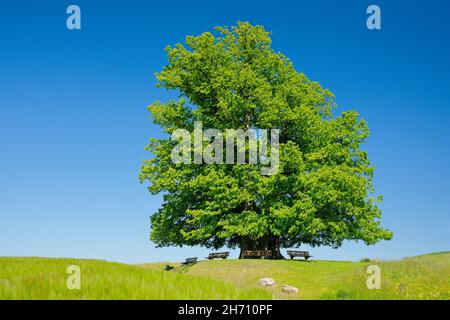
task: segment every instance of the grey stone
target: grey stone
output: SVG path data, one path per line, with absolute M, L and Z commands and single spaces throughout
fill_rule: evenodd
M 282 287 L 282 291 L 285 293 L 290 294 L 295 294 L 299 292 L 299 289 L 295 287 L 287 285 L 283 285 Z
M 276 284 L 276 282 L 271 278 L 265 277 L 267 278 L 263 278 L 259 280 L 259 284 L 262 286 L 271 286 Z

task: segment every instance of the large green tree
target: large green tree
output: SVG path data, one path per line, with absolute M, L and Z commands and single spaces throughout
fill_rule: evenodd
M 163 193 L 164 201 L 161 208 L 151 216 L 151 240 L 159 246 L 199 245 L 214 248 L 226 246 L 243 250 L 271 250 L 273 258 L 281 258 L 280 247 L 297 247 L 303 244 L 338 247 L 346 240 L 363 240 L 367 245 L 392 238 L 392 232 L 380 226 L 381 211 L 376 205 L 382 198 L 373 196 L 373 170 L 366 153 L 360 147 L 369 134 L 368 126 L 355 111 L 344 112 L 338 116 L 331 115 L 335 105 L 333 94 L 294 69 L 290 59 L 272 49 L 270 35 L 262 26 L 253 26 L 248 23 L 239 23 L 233 28 L 216 27 L 217 37 L 208 31 L 196 37 L 186 36 L 185 43 L 167 48 L 168 63 L 157 76 L 158 86 L 179 92 L 179 100 L 156 102 L 149 106 L 153 121 L 167 133 L 167 138 L 152 139 L 147 148 L 154 156 L 143 164 L 140 175 L 141 181 L 149 181 L 149 190 L 152 194 Z M 262 175 L 258 164 L 176 164 L 170 159 L 175 142 L 169 136 L 178 128 L 194 131 L 194 121 L 202 121 L 203 127 L 224 130 L 230 128 L 280 128 L 279 147 L 280 164 L 276 175 Z

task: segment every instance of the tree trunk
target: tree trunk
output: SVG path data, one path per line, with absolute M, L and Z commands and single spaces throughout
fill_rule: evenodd
M 239 259 L 244 259 L 243 251 L 271 251 L 269 259 L 284 259 L 280 251 L 280 238 L 277 236 L 269 235 L 258 239 L 254 239 L 246 237 L 241 239 L 240 252 Z

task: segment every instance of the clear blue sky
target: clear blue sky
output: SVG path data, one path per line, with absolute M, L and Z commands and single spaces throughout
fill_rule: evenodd
M 396 258 L 435 251 L 450 250 L 450 93 L 450 2 L 444 1 L 218 1 L 214 4 L 210 1 L 42 1 L 1 3 L 0 15 L 0 256 L 38 256 L 95 258 L 127 262 L 180 260 L 189 256 L 203 257 L 209 251 L 204 248 L 155 248 L 149 240 L 149 215 L 161 205 L 161 197 L 151 196 L 137 178 L 142 160 L 151 156 L 142 150 L 150 138 L 162 134 L 151 122 L 145 107 L 153 101 L 170 99 L 171 94 L 155 87 L 154 74 L 166 64 L 165 45 L 183 41 L 185 35 L 197 35 L 218 25 L 233 25 L 239 20 L 263 25 L 273 32 L 273 47 L 287 55 L 297 68 L 335 93 L 339 111 L 356 109 L 370 125 L 371 135 L 365 147 L 375 167 L 376 192 L 383 194 L 383 225 L 394 231 L 394 240 L 368 247 L 362 243 L 347 243 L 337 250 L 326 247 L 310 249 L 317 259 L 358 259 L 362 257 Z M 382 9 L 382 31 L 369 31 L 366 27 L 366 7 L 377 3 Z M 82 13 L 82 31 L 69 31 L 66 27 L 66 7 L 71 4 L 80 5 Z

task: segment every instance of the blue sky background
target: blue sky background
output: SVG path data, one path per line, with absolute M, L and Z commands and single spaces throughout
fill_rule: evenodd
M 383 225 L 394 231 L 394 240 L 368 247 L 362 243 L 347 243 L 337 250 L 326 247 L 310 249 L 317 259 L 358 259 L 364 257 L 394 258 L 450 249 L 450 167 L 450 93 L 450 1 L 228 1 L 129 1 L 59 1 L 5 2 L 0 7 L 0 256 L 36 256 L 97 258 L 123 262 L 174 261 L 190 256 L 204 257 L 209 249 L 188 247 L 155 249 L 149 239 L 149 215 L 161 205 L 161 197 L 151 196 L 137 178 L 142 160 L 151 156 L 143 150 L 149 138 L 161 135 L 160 129 L 151 123 L 146 106 L 155 100 L 168 100 L 173 94 L 155 87 L 153 73 L 159 71 L 167 62 L 163 47 L 183 41 L 185 35 L 197 35 L 218 25 L 233 25 L 239 20 L 263 25 L 273 32 L 273 47 L 287 55 L 297 69 L 331 90 L 337 96 L 338 112 L 356 109 L 369 124 L 371 135 L 365 147 L 375 167 L 375 184 L 377 192 L 383 194 Z M 66 27 L 66 7 L 71 4 L 80 5 L 82 13 L 82 31 L 69 31 Z M 371 31 L 366 28 L 366 7 L 377 3 L 382 9 L 382 31 Z

